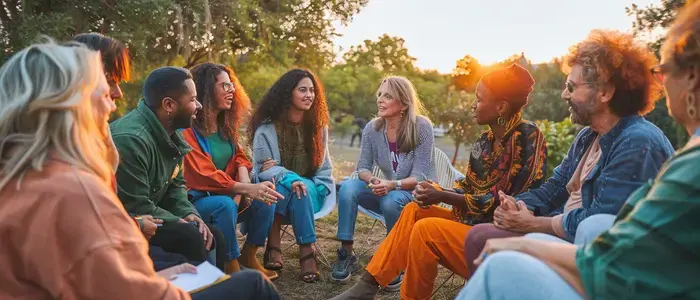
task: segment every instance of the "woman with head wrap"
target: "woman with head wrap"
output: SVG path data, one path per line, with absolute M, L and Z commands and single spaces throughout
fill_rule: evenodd
M 428 299 L 432 292 L 438 263 L 466 279 L 470 274 L 463 254 L 465 238 L 473 225 L 492 221 L 494 209 L 499 205 L 498 192 L 514 195 L 538 186 L 543 182 L 546 165 L 546 148 L 543 135 L 535 124 L 522 119 L 521 110 L 526 103 L 535 82 L 528 71 L 517 64 L 490 72 L 483 76 L 476 89 L 476 100 L 472 107 L 478 124 L 490 127 L 474 144 L 465 177 L 455 182 L 454 190 L 442 188 L 429 181 L 422 182 L 416 187 L 414 203 L 407 204 L 393 229 L 377 250 L 366 268 L 366 272 L 356 285 L 334 299 L 373 299 L 380 286 L 384 287 L 405 269 L 404 282 L 401 287 L 401 299 Z M 451 210 L 436 206 L 441 203 L 452 205 Z

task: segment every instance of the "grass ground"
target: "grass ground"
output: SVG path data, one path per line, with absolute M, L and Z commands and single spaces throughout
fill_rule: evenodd
M 327 260 L 329 265 L 319 264 L 322 275 L 322 279 L 319 283 L 309 284 L 297 280 L 297 275 L 300 271 L 298 259 L 299 253 L 292 236 L 284 235 L 282 245 L 284 260 L 284 269 L 280 271 L 280 278 L 274 282 L 284 299 L 328 299 L 339 294 L 354 284 L 359 278 L 362 273 L 354 274 L 352 281 L 346 285 L 338 285 L 329 280 L 332 264 L 336 257 L 336 250 L 339 246 L 339 242 L 335 238 L 337 227 L 337 210 L 330 215 L 316 221 L 317 245 Z M 379 222 L 373 226 L 374 221 L 361 213 L 357 221 L 355 239 L 355 248 L 360 257 L 360 262 L 363 267 L 367 265 L 369 257 L 374 251 L 376 247 L 383 239 L 386 232 Z M 334 177 L 339 178 L 350 175 L 353 170 L 360 152 L 358 148 L 349 147 L 349 140 L 341 140 L 337 138 L 331 143 L 330 150 L 334 164 Z M 447 281 L 443 287 L 436 293 L 433 299 L 454 299 L 464 283 L 463 279 L 455 275 Z M 452 273 L 440 266 L 439 273 L 435 285 L 435 289 L 449 278 Z M 400 299 L 399 293 L 380 292 L 377 299 Z M 435 142 L 445 152 L 451 155 L 449 141 Z M 262 251 L 260 251 L 259 258 L 262 263 Z M 292 232 L 291 228 L 287 231 Z

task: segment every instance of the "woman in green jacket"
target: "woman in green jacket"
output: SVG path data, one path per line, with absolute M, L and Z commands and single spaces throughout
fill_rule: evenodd
M 651 69 L 651 73 L 664 85 L 668 107 L 671 115 L 694 137 L 666 163 L 656 178 L 640 188 L 631 195 L 619 213 L 614 225 L 591 243 L 579 247 L 558 241 L 554 237 L 543 235 L 489 240 L 475 264 L 483 264 L 456 299 L 700 299 L 700 223 L 697 218 L 700 214 L 700 115 L 700 2 L 689 3 L 676 19 L 669 32 L 661 53 L 663 63 Z

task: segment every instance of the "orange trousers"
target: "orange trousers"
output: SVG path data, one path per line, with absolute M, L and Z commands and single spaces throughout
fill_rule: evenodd
M 463 278 L 468 278 L 469 274 L 466 259 L 464 255 L 464 243 L 471 226 L 453 221 L 451 210 L 434 206 L 424 209 L 413 202 L 405 206 L 396 224 L 386 238 L 380 245 L 366 269 L 377 281 L 382 286 L 386 286 L 405 269 L 404 279 L 401 288 L 401 299 L 428 299 L 432 293 L 439 263 Z

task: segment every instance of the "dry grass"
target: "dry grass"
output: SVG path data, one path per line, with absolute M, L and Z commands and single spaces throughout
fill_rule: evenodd
M 284 268 L 280 272 L 280 278 L 274 283 L 285 299 L 328 299 L 341 293 L 346 289 L 350 287 L 358 280 L 363 271 L 354 274 L 352 281 L 346 285 L 339 285 L 330 281 L 331 266 L 327 266 L 322 263 L 318 263 L 322 274 L 322 281 L 312 284 L 305 283 L 297 280 L 297 275 L 300 271 L 298 259 L 300 255 L 291 235 L 284 235 L 282 245 L 284 260 Z M 369 257 L 387 233 L 380 223 L 374 224 L 373 220 L 364 215 L 360 214 L 357 221 L 355 239 L 355 248 L 360 257 L 360 262 L 363 267 L 367 265 Z M 317 245 L 321 250 L 328 264 L 332 264 L 336 258 L 336 250 L 340 245 L 335 238 L 338 219 L 336 210 L 330 215 L 316 221 Z M 338 143 L 333 143 L 330 148 L 334 164 L 334 177 L 339 178 L 350 175 L 359 156 L 359 149 L 346 146 L 339 146 Z M 464 280 L 455 274 L 440 290 L 432 299 L 454 299 L 461 288 L 464 284 Z M 435 284 L 435 288 L 441 285 L 452 273 L 440 266 L 438 277 Z M 400 299 L 399 293 L 392 293 L 380 292 L 377 299 Z M 262 263 L 262 251 L 260 251 L 259 258 Z M 290 227 L 287 231 L 292 232 Z M 320 261 L 324 258 L 319 256 Z
M 292 236 L 284 235 L 282 245 L 284 260 L 284 269 L 280 271 L 280 278 L 274 282 L 284 299 L 328 299 L 341 293 L 346 289 L 352 286 L 359 278 L 363 271 L 353 275 L 353 279 L 348 285 L 338 285 L 329 280 L 331 268 L 319 262 L 319 267 L 322 274 L 322 281 L 310 284 L 297 280 L 297 275 L 300 271 L 298 259 L 299 255 L 298 248 L 295 244 Z M 373 227 L 373 220 L 361 213 L 357 221 L 355 240 L 356 253 L 361 254 L 360 259 L 362 266 L 367 266 L 368 258 L 383 239 L 386 233 L 385 229 L 378 223 Z M 337 210 L 332 214 L 316 221 L 317 244 L 330 265 L 336 259 L 336 250 L 339 246 L 339 242 L 335 238 L 337 226 Z M 464 284 L 464 280 L 455 274 L 440 290 L 432 299 L 454 299 L 461 288 Z M 446 280 L 452 273 L 440 266 L 438 277 L 435 284 L 435 289 Z M 400 299 L 399 293 L 392 293 L 380 292 L 377 299 Z M 263 255 L 258 255 L 261 262 Z M 319 260 L 325 259 L 319 256 Z M 291 233 L 291 228 L 287 231 Z

